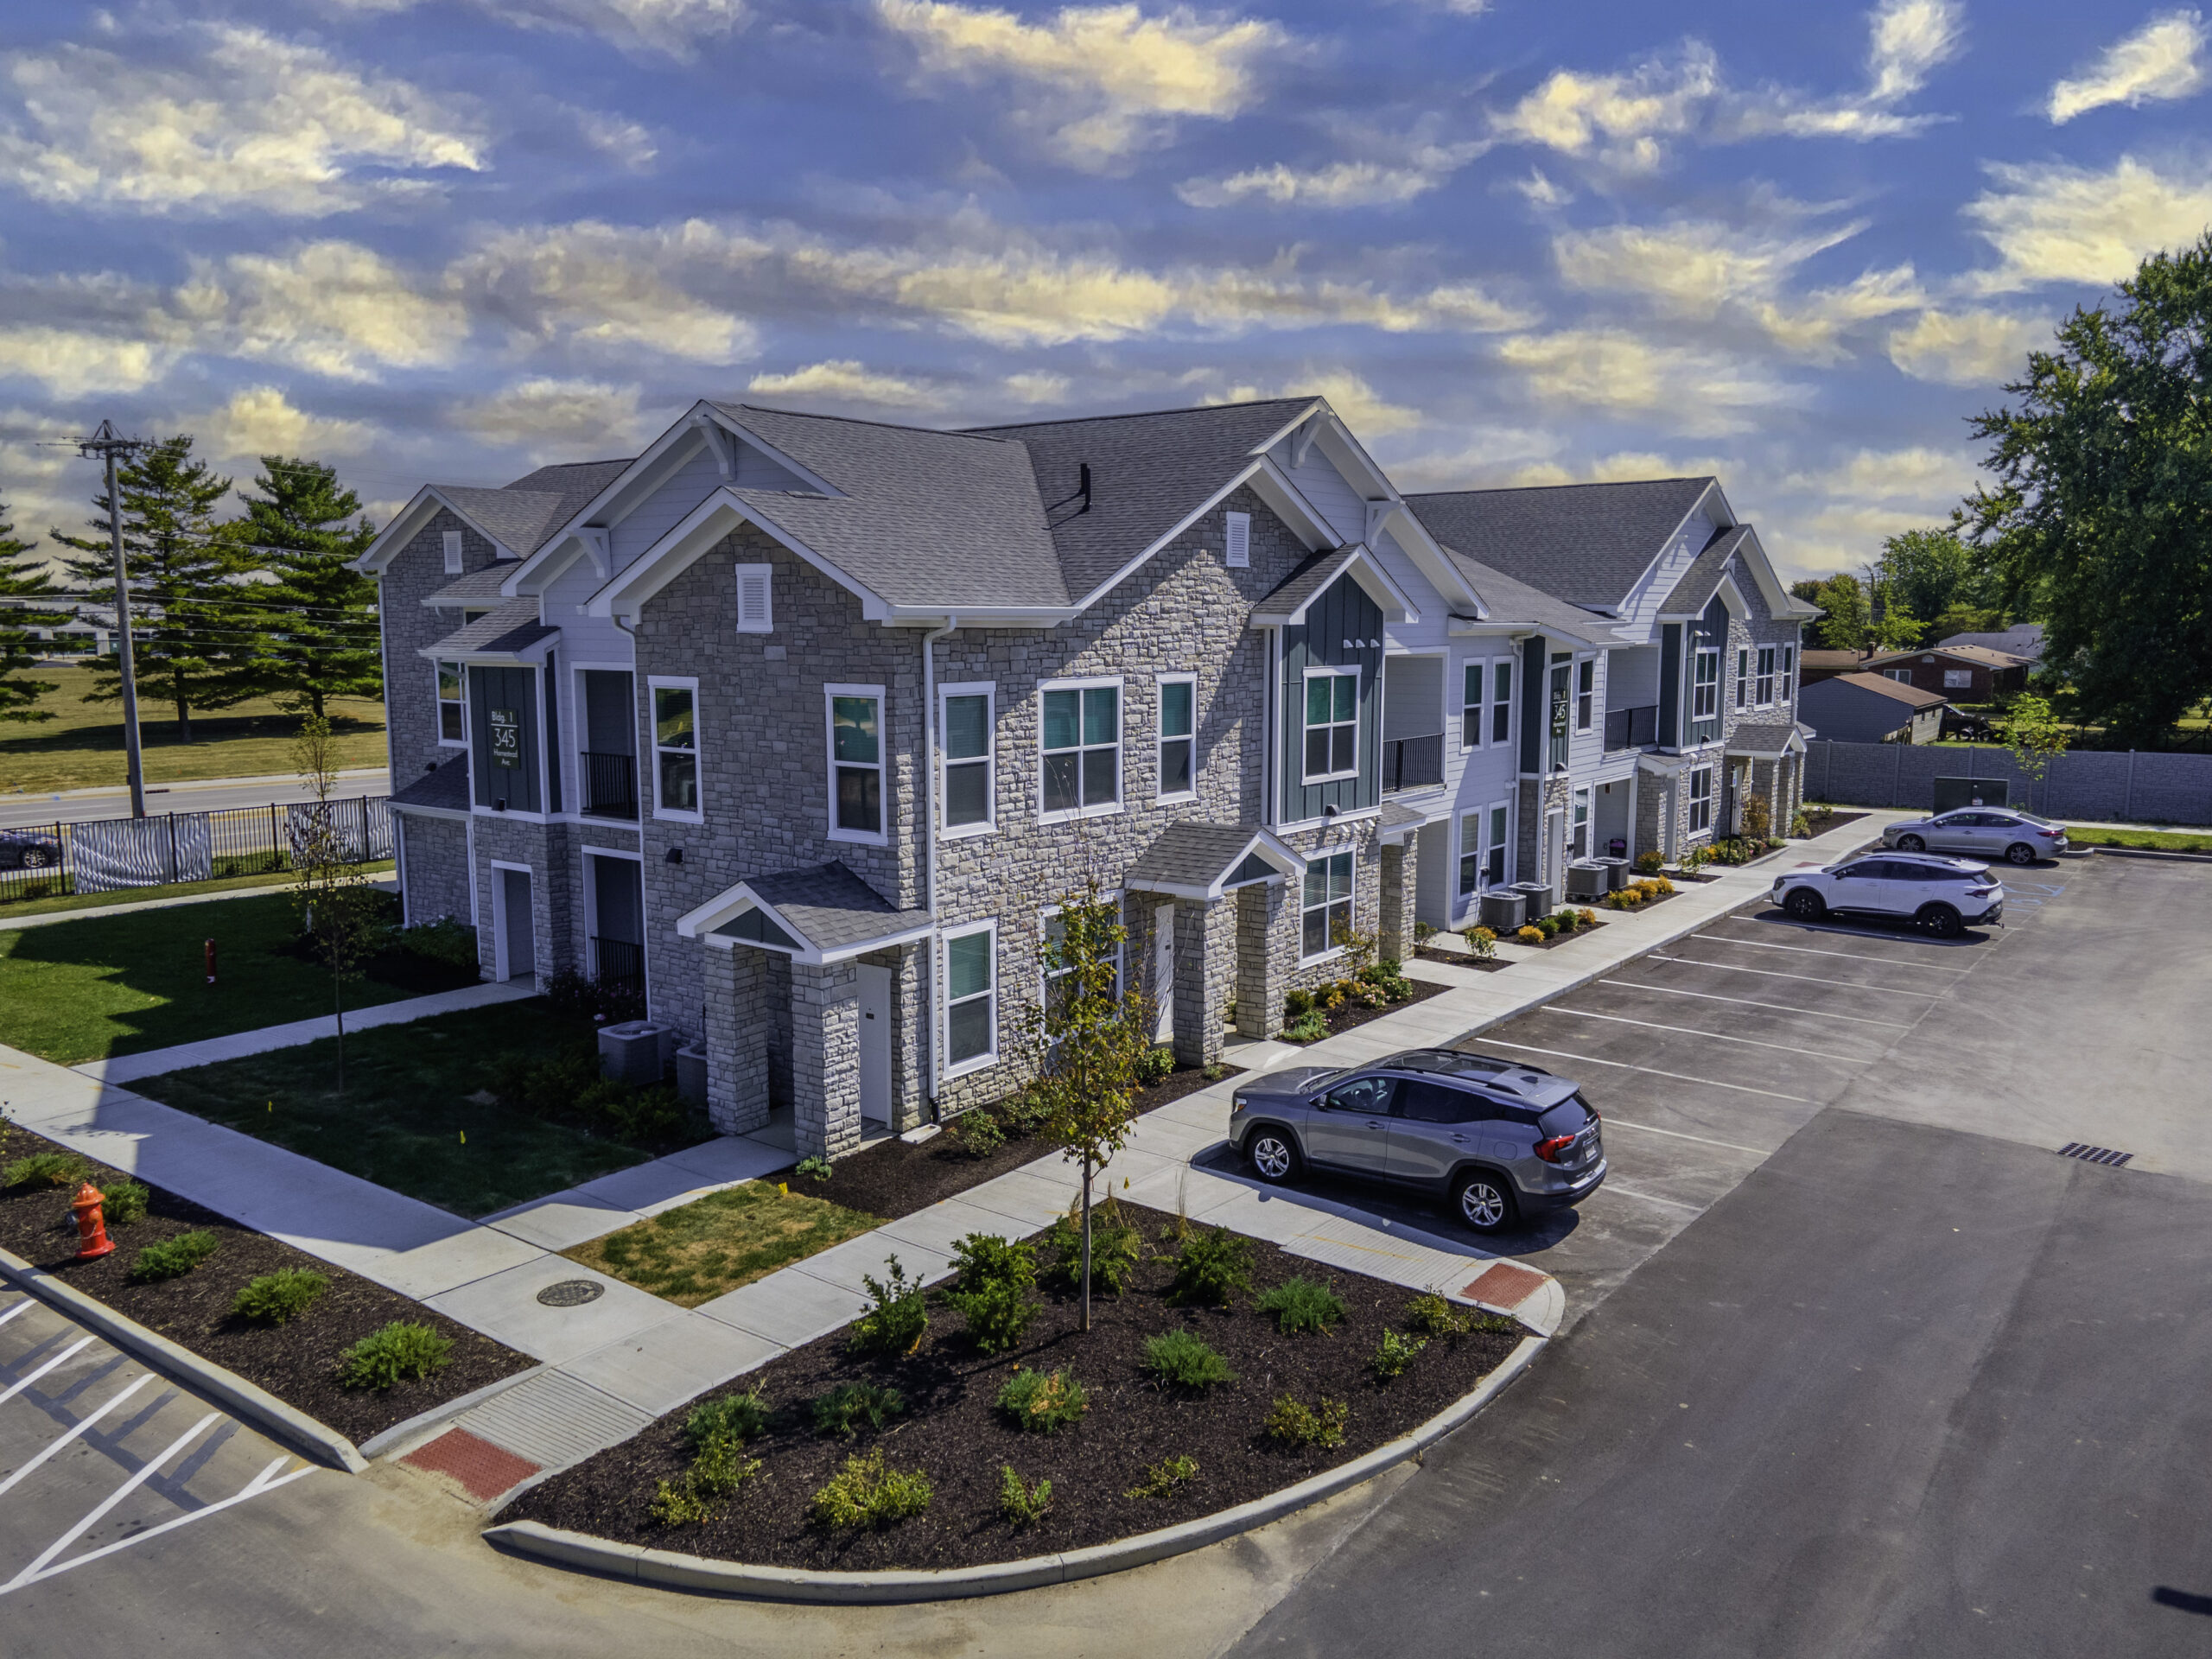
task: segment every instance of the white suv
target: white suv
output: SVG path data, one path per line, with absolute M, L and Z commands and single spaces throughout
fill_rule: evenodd
M 1937 938 L 1955 938 L 1967 925 L 1990 925 L 2001 922 L 2005 889 L 1986 867 L 1965 860 L 1886 850 L 1822 868 L 1802 868 L 1779 874 L 1772 886 L 1770 899 L 1796 920 L 1815 921 L 1833 912 L 1908 919 Z

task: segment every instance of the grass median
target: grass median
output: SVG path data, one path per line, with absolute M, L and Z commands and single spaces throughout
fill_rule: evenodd
M 2071 847 L 2104 846 L 2152 850 L 2212 854 L 2212 833 L 2190 833 L 2104 828 L 2069 824 L 2064 827 Z
M 776 1182 L 756 1180 L 723 1190 L 568 1250 L 569 1257 L 683 1306 L 693 1307 L 882 1224 L 881 1218 L 842 1207 Z

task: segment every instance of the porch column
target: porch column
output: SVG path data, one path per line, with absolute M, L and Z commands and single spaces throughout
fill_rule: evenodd
M 1282 1028 L 1282 1001 L 1287 989 L 1286 963 L 1275 945 L 1286 903 L 1287 884 L 1269 881 L 1246 887 L 1236 891 L 1236 1029 L 1241 1035 L 1256 1039 L 1272 1037 Z
M 708 1111 L 713 1128 L 723 1134 L 746 1134 L 766 1126 L 770 1116 L 767 963 L 764 952 L 742 947 L 728 950 L 701 946 L 704 958 L 705 1007 L 703 1011 L 709 1066 Z
M 1404 962 L 1414 950 L 1419 851 L 1415 836 L 1409 834 L 1403 844 L 1383 843 L 1380 848 L 1380 915 L 1377 931 L 1376 959 Z
M 915 941 L 880 954 L 892 970 L 892 1124 L 900 1133 L 920 1126 L 926 1119 L 928 1104 L 923 1092 L 922 1057 L 930 1037 L 928 1017 L 922 987 L 924 944 Z
M 1196 1066 L 1217 1062 L 1221 1052 L 1224 1007 L 1230 991 L 1234 970 L 1236 911 L 1229 905 L 1178 899 L 1174 905 L 1175 991 L 1173 1020 L 1173 1048 L 1179 1065 Z
M 834 1158 L 857 1148 L 861 1140 L 858 970 L 851 962 L 819 965 L 794 962 L 791 966 L 791 1054 L 795 1143 L 798 1155 Z

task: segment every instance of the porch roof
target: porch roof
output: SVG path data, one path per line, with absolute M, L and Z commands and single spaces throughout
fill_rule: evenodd
M 1129 868 L 1122 881 L 1123 888 L 1213 902 L 1235 887 L 1303 875 L 1305 858 L 1266 828 L 1184 822 L 1166 828 Z
M 1728 755 L 1775 760 L 1789 753 L 1804 753 L 1804 738 L 1807 729 L 1795 721 L 1770 721 L 1767 722 L 1745 722 L 1738 725 L 1727 740 L 1724 749 Z
M 446 760 L 390 796 L 390 806 L 398 810 L 416 810 L 441 815 L 467 816 L 471 809 L 469 767 L 465 753 Z
M 841 862 L 772 872 L 742 880 L 676 921 L 677 934 L 728 950 L 741 943 L 789 952 L 797 961 L 815 964 L 832 963 L 928 936 L 935 924 L 928 910 L 897 908 Z
M 527 665 L 541 661 L 546 650 L 559 636 L 559 628 L 541 621 L 537 599 L 513 600 L 469 622 L 453 633 L 418 651 L 424 658 L 480 664 Z

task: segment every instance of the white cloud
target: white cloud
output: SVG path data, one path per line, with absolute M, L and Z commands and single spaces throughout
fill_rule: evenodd
M 1839 455 L 1824 466 L 1788 475 L 1767 493 L 1777 499 L 1765 522 L 1770 526 L 1770 550 L 1786 566 L 1785 575 L 1825 575 L 1840 569 L 1854 569 L 1877 556 L 1884 539 L 1905 531 L 1942 524 L 1974 484 L 1978 468 L 1966 449 L 1948 450 L 1923 445 L 1883 450 L 1861 448 Z
M 1274 205 L 1325 209 L 1394 204 L 1409 200 L 1440 187 L 1490 147 L 1482 142 L 1447 145 L 1419 143 L 1408 146 L 1402 156 L 1388 160 L 1344 161 L 1310 169 L 1298 169 L 1281 163 L 1249 169 L 1223 179 L 1192 179 L 1178 187 L 1178 194 L 1190 206 L 1217 208 L 1255 199 Z
M 2051 87 L 2046 114 L 2054 124 L 2062 124 L 2087 111 L 2116 103 L 2137 108 L 2147 101 L 2182 99 L 2203 88 L 2208 76 L 2202 57 L 2208 36 L 2200 12 L 2179 10 L 2152 19 L 2139 30 L 2108 47 L 2097 60 L 2076 78 L 2060 80 Z
M 244 357 L 287 363 L 335 378 L 373 381 L 382 369 L 438 367 L 456 359 L 468 330 L 464 308 L 450 296 L 422 293 L 400 269 L 370 249 L 343 241 L 327 240 L 303 245 L 283 255 L 235 254 L 218 266 L 202 262 L 178 299 L 182 312 L 198 324 L 205 346 L 219 346 Z
M 159 380 L 175 359 L 175 351 L 148 340 L 121 338 L 89 330 L 28 324 L 0 326 L 0 377 L 18 377 L 37 380 L 54 397 L 75 397 L 98 391 L 131 391 Z
M 1532 168 L 1528 179 L 1513 181 L 1511 185 L 1532 204 L 1540 207 L 1555 207 L 1570 204 L 1575 199 L 1572 194 L 1558 185 L 1540 169 Z
M 1692 41 L 1676 62 L 1651 60 L 1628 74 L 1585 75 L 1564 69 L 1554 73 L 1511 109 L 1491 118 L 1499 133 L 1508 139 L 1541 145 L 1576 157 L 1594 157 L 1626 170 L 1649 170 L 1663 159 L 1663 141 L 1691 132 L 1721 86 L 1718 62 L 1709 48 Z
M 788 372 L 755 374 L 748 384 L 748 391 L 778 397 L 811 397 L 899 407 L 927 408 L 941 406 L 944 399 L 935 390 L 898 376 L 870 372 L 856 359 L 833 359 L 816 363 Z
M 1576 406 L 1614 416 L 1654 419 L 1667 429 L 1695 435 L 1745 431 L 1782 407 L 1802 401 L 1802 393 L 1739 353 L 1654 340 L 1617 328 L 1580 327 L 1549 334 L 1514 335 L 1498 343 L 1497 355 L 1507 365 L 1519 371 L 1529 391 L 1541 401 Z
M 699 221 L 659 229 L 636 229 L 586 221 L 544 229 L 500 232 L 454 265 L 448 277 L 492 314 L 528 337 L 572 340 L 594 348 L 644 349 L 710 364 L 728 364 L 754 355 L 759 340 L 753 325 L 730 310 L 687 292 L 671 275 L 690 266 L 721 264 L 747 251 Z
M 745 21 L 748 10 L 742 0 L 474 0 L 479 9 L 518 27 L 595 33 L 628 51 L 648 49 L 681 59 L 691 59 L 702 41 L 728 35 Z M 423 0 L 320 0 L 332 10 L 377 15 L 411 10 Z
M 1007 376 L 1003 384 L 1006 394 L 1019 403 L 1033 405 L 1054 404 L 1065 401 L 1071 391 L 1071 380 L 1065 375 L 1043 372 L 1024 372 Z
M 2009 292 L 2047 283 L 2113 283 L 2132 275 L 2143 257 L 2153 251 L 2192 245 L 2212 222 L 2212 175 L 2199 169 L 2192 177 L 2167 174 L 2125 155 L 2111 169 L 2100 171 L 2056 163 L 2026 165 L 1991 164 L 1987 170 L 1999 188 L 1981 194 L 1962 211 L 2002 258 L 1999 268 L 1973 276 L 1967 286 L 1982 293 Z
M 245 209 L 308 218 L 351 210 L 378 198 L 435 191 L 440 173 L 484 169 L 486 141 L 465 100 L 430 97 L 405 81 L 357 73 L 324 51 L 239 25 L 207 25 L 185 36 L 200 48 L 190 62 L 170 66 L 136 62 L 112 52 L 73 43 L 10 54 L 4 61 L 5 87 L 15 107 L 0 127 L 0 178 L 45 202 L 125 208 L 153 214 L 220 214 Z
M 1043 23 L 1028 23 L 1011 11 L 951 4 L 946 0 L 877 0 L 878 14 L 887 26 L 913 44 L 922 73 L 964 80 L 1004 76 L 1016 83 L 1018 110 L 1026 122 L 1041 130 L 1058 159 L 1087 170 L 1108 170 L 1139 150 L 1168 140 L 1179 118 L 1229 119 L 1248 107 L 1257 97 L 1257 67 L 1291 47 L 1290 37 L 1278 24 L 1261 20 L 1203 17 L 1185 5 L 1148 16 L 1136 3 L 1065 7 Z
M 1953 385 L 1995 388 L 2019 377 L 2025 370 L 2028 353 L 2051 346 L 2054 323 L 2050 317 L 1971 308 L 1952 312 L 1930 308 L 1889 335 L 1886 344 L 1891 360 L 1901 372 L 1916 378 Z
M 1948 452 L 1920 445 L 1890 450 L 1859 449 L 1822 471 L 1792 474 L 1784 480 L 1785 487 L 1800 492 L 1847 496 L 1867 502 L 1916 504 L 1925 509 L 1929 503 L 1955 501 L 1971 486 L 1977 467 L 1964 452 Z
M 485 398 L 463 404 L 454 410 L 451 424 L 478 440 L 524 450 L 534 461 L 575 458 L 580 448 L 599 453 L 626 450 L 643 436 L 639 387 L 586 379 L 540 377 L 524 378 Z
M 1362 377 L 1345 369 L 1306 371 L 1268 389 L 1251 384 L 1236 385 L 1205 397 L 1202 401 L 1211 405 L 1272 398 L 1321 396 L 1363 441 L 1420 428 L 1427 419 L 1420 410 L 1390 403 Z
M 1795 94 L 1770 91 L 1750 101 L 1735 119 L 1745 137 L 1770 131 L 1802 137 L 1831 137 L 1860 141 L 1916 134 L 1940 118 L 1901 115 L 1894 106 L 1922 89 L 1935 69 L 1955 56 L 1960 50 L 1963 9 L 1957 0 L 1882 0 L 1871 15 L 1866 90 L 1861 94 L 1831 99 L 1806 99 Z
M 277 387 L 261 385 L 238 390 L 224 406 L 181 424 L 195 435 L 197 453 L 218 465 L 247 467 L 270 454 L 322 459 L 362 453 L 374 439 L 373 429 L 361 422 L 319 416 L 296 408 Z

